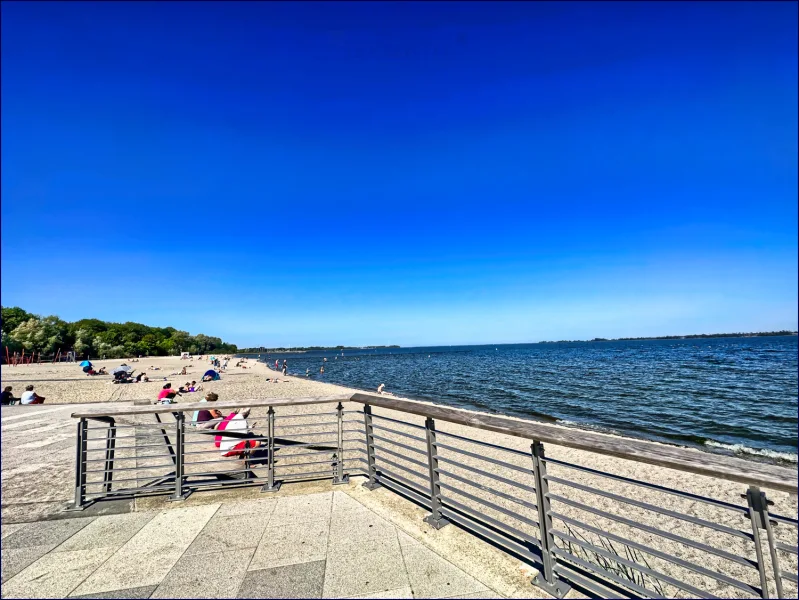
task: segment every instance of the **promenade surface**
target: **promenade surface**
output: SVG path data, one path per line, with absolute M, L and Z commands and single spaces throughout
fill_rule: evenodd
M 330 481 L 286 484 L 276 495 L 263 494 L 258 487 L 235 490 L 196 492 L 183 503 L 169 503 L 164 496 L 98 503 L 81 512 L 64 512 L 74 493 L 75 420 L 68 417 L 78 405 L 54 406 L 2 407 L 2 598 L 200 598 L 204 597 L 313 598 L 335 597 L 448 598 L 548 597 L 519 568 L 519 563 L 453 525 L 437 531 L 423 523 L 424 510 L 384 489 L 366 491 L 359 476 L 346 485 L 333 487 Z

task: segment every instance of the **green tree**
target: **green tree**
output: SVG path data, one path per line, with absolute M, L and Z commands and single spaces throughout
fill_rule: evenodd
M 2 334 L 9 334 L 21 324 L 36 316 L 18 307 L 2 307 Z

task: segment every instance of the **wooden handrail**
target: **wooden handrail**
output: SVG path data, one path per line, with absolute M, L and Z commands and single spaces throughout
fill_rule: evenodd
M 357 402 L 494 432 L 620 458 L 728 480 L 796 494 L 799 483 L 796 469 L 789 468 L 683 448 L 565 428 L 515 418 L 372 394 L 356 393 L 350 399 Z
M 249 399 L 232 401 L 198 402 L 175 404 L 158 404 L 143 406 L 135 406 L 107 409 L 88 410 L 83 412 L 72 413 L 71 418 L 90 418 L 98 416 L 111 416 L 138 415 L 164 413 L 185 412 L 214 409 L 218 410 L 225 409 L 290 406 L 295 405 L 307 405 L 337 402 L 348 402 L 351 396 L 345 395 L 331 396 L 307 397 L 272 399 Z
M 351 401 L 508 435 L 649 464 L 796 494 L 799 483 L 796 469 L 714 454 L 690 449 L 554 426 L 517 418 L 465 410 L 429 403 L 364 393 L 349 395 L 272 399 L 254 399 L 208 403 L 200 402 L 181 404 L 138 406 L 87 411 L 71 414 L 76 418 L 90 418 L 96 416 L 116 416 L 195 411 L 211 408 L 225 409 L 306 405 Z

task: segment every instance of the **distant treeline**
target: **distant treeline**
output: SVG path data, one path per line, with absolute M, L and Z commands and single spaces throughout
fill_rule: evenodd
M 236 345 L 224 343 L 220 338 L 202 334 L 194 335 L 171 327 L 157 328 L 131 322 L 121 323 L 106 322 L 96 319 L 84 319 L 71 323 L 54 316 L 43 317 L 29 313 L 18 307 L 2 307 L 2 336 L 3 356 L 7 346 L 9 353 L 20 352 L 24 349 L 26 353 L 35 352 L 53 356 L 60 350 L 63 354 L 73 349 L 78 357 L 96 357 L 121 358 L 140 355 L 151 356 L 175 355 L 181 352 L 190 352 L 194 354 L 205 354 L 210 352 L 227 353 L 237 353 Z
M 637 337 L 615 338 L 611 339 L 605 338 L 596 338 L 589 340 L 575 340 L 543 341 L 538 343 L 559 343 L 582 342 L 588 341 L 593 342 L 618 341 L 668 340 L 693 339 L 718 338 L 739 337 L 760 337 L 797 335 L 796 331 L 781 330 L 783 331 L 765 332 L 743 333 L 696 334 L 680 336 L 679 335 L 646 337 Z
M 274 348 L 261 347 L 240 349 L 238 354 L 271 352 L 275 353 L 288 352 L 330 351 L 339 350 L 367 350 L 387 348 L 400 348 L 400 345 L 374 346 L 355 347 L 349 346 L 340 346 L 331 347 L 313 346 L 308 347 Z

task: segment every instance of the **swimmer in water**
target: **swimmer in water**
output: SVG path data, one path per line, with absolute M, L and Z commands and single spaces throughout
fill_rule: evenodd
M 320 373 L 324 373 L 324 367 L 323 365 L 320 369 Z

